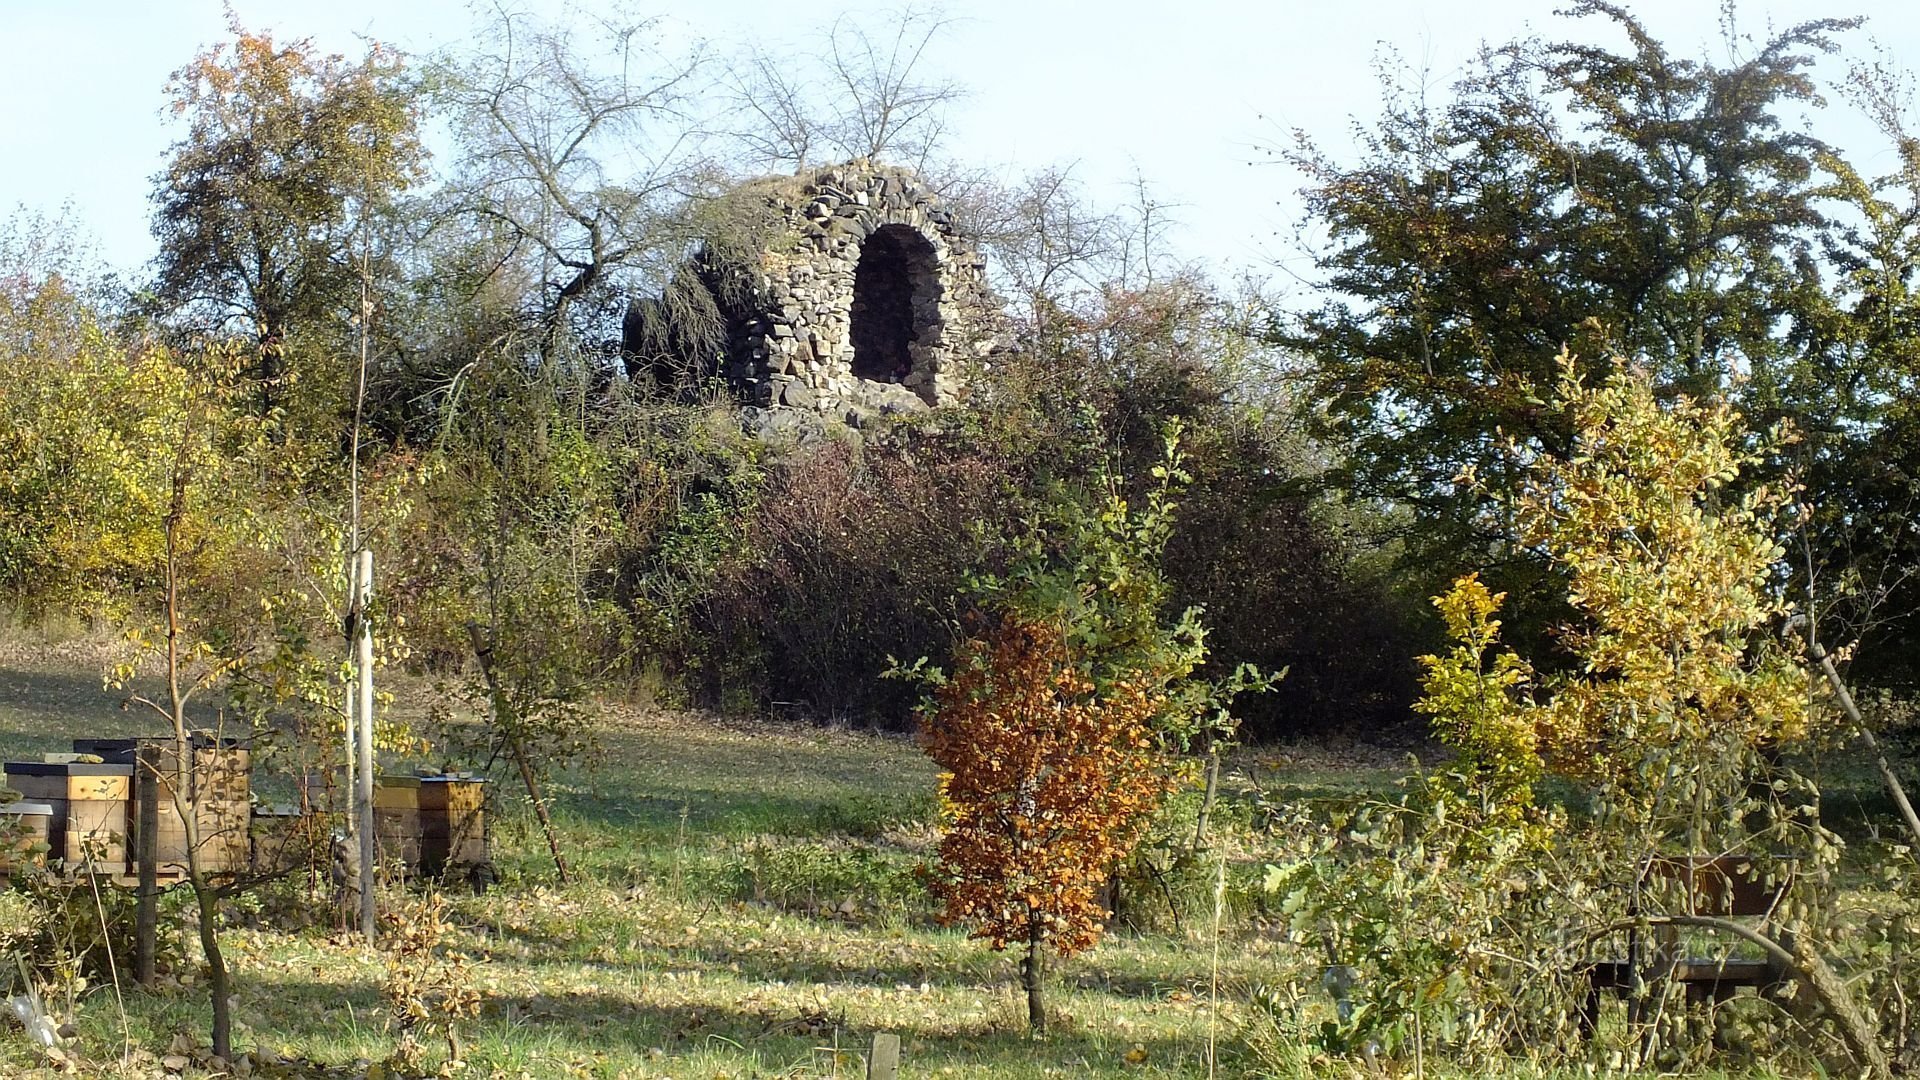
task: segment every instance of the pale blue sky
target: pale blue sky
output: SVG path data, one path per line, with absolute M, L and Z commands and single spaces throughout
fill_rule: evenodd
M 1435 86 L 1445 86 L 1482 41 L 1503 41 L 1532 29 L 1552 37 L 1606 33 L 1557 18 L 1551 0 L 1461 2 L 1252 0 L 1105 0 L 949 0 L 944 9 L 961 20 L 929 61 L 971 91 L 955 112 L 951 150 L 962 159 L 1009 173 L 1072 162 L 1094 197 L 1119 204 L 1136 166 L 1163 200 L 1177 204 L 1179 251 L 1226 268 L 1293 262 L 1294 177 L 1280 166 L 1251 166 L 1257 145 L 1301 126 L 1336 153 L 1349 145 L 1349 119 L 1373 114 L 1378 100 L 1370 62 L 1383 42 L 1429 70 Z M 128 270 L 150 257 L 146 194 L 174 132 L 160 114 L 167 74 L 226 31 L 221 0 L 0 0 L 0 216 L 22 205 L 51 214 L 67 202 L 106 260 Z M 327 50 L 357 51 L 356 33 L 419 51 L 462 39 L 474 24 L 461 0 L 232 0 L 243 23 L 288 38 L 310 35 Z M 1864 14 L 1870 21 L 1850 45 L 1861 54 L 1874 39 L 1897 59 L 1920 66 L 1920 4 L 1882 0 L 1835 6 L 1806 0 L 1749 0 L 1740 11 L 1742 28 L 1754 33 L 1828 15 Z M 765 0 L 659 0 L 640 9 L 664 15 L 678 37 L 706 39 L 722 52 L 750 37 L 774 38 L 809 7 Z M 1720 58 L 1716 0 L 1629 4 L 1671 48 Z M 1819 133 L 1867 159 L 1879 148 L 1867 128 L 1838 109 Z M 852 5 L 849 12 L 886 10 L 876 5 Z M 824 22 L 838 9 L 812 8 Z

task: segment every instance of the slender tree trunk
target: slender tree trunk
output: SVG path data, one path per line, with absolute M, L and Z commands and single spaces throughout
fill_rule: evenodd
M 167 622 L 167 670 L 170 712 L 175 746 L 175 773 L 170 793 L 183 822 L 187 876 L 198 906 L 199 937 L 207 967 L 212 1010 L 211 1038 L 213 1053 L 225 1061 L 232 1061 L 231 980 L 218 939 L 218 893 L 204 875 L 200 855 L 200 833 L 196 799 L 189 795 L 194 761 L 186 713 L 187 695 L 182 686 L 179 647 L 180 628 L 178 582 L 176 567 L 176 525 L 185 496 L 184 478 L 175 478 L 173 507 L 166 525 L 165 601 Z
M 1828 1019 L 1864 1074 L 1882 1080 L 1893 1075 L 1892 1065 L 1871 1024 L 1859 1009 L 1849 984 L 1803 941 L 1798 941 L 1791 948 L 1749 926 L 1721 917 L 1694 915 L 1672 915 L 1649 919 L 1655 925 L 1701 927 L 1739 938 L 1764 951 L 1805 986 L 1827 1011 Z
M 200 922 L 199 937 L 208 967 L 209 990 L 212 1000 L 212 1050 L 215 1055 L 228 1062 L 232 1062 L 231 978 L 223 956 L 218 935 L 218 894 L 195 869 L 192 875 Z M 190 854 L 189 862 L 198 864 L 198 857 Z
M 1210 732 L 1207 737 L 1207 755 L 1203 796 L 1197 816 L 1195 832 L 1191 852 L 1196 855 L 1206 848 L 1211 815 L 1215 806 L 1217 798 L 1220 763 L 1218 748 Z
M 373 650 L 369 611 L 371 602 L 373 566 L 371 549 L 362 549 L 358 555 L 356 576 L 356 609 L 359 613 L 355 659 L 358 726 L 355 734 L 356 786 L 353 793 L 355 822 L 358 833 L 358 861 L 361 886 L 359 901 L 359 922 L 362 935 L 371 941 L 376 934 L 375 851 L 374 774 L 373 738 L 374 732 Z
M 1818 664 L 1840 702 L 1846 715 L 1855 727 L 1872 756 L 1884 787 L 1899 813 L 1911 839 L 1920 844 L 1920 819 L 1874 734 L 1870 730 L 1844 682 L 1840 677 L 1831 658 L 1809 629 L 1809 653 Z
M 488 687 L 495 723 L 505 739 L 508 754 L 512 758 L 521 777 L 555 863 L 560 884 L 571 884 L 572 877 L 528 751 L 518 727 L 518 720 L 500 682 L 492 661 L 492 645 L 478 623 L 469 623 L 468 630 L 476 658 Z
M 1023 987 L 1026 993 L 1030 1032 L 1036 1035 L 1045 1035 L 1047 1022 L 1044 1000 L 1044 931 L 1036 915 L 1030 914 L 1028 949 L 1021 963 Z

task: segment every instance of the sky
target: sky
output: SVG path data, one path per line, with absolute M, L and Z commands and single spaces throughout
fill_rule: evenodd
M 1134 176 L 1144 177 L 1156 201 L 1172 205 L 1174 252 L 1225 273 L 1248 271 L 1285 281 L 1305 268 L 1297 233 L 1299 177 L 1264 153 L 1302 129 L 1336 158 L 1353 156 L 1352 123 L 1377 114 L 1379 95 L 1372 64 L 1383 48 L 1393 49 L 1440 91 L 1459 74 L 1481 44 L 1533 33 L 1625 46 L 1620 34 L 1555 15 L 1559 0 L 1334 0 L 950 0 L 942 8 L 956 22 L 929 53 L 928 70 L 960 82 L 968 93 L 952 113 L 951 156 L 1011 178 L 1029 170 L 1069 166 L 1093 201 L 1114 207 L 1129 202 Z M 0 183 L 0 220 L 22 208 L 70 222 L 108 264 L 135 275 L 154 252 L 148 226 L 150 184 L 179 130 L 161 114 L 166 76 L 227 32 L 223 0 L 0 0 Z M 478 21 L 463 0 L 229 0 L 242 25 L 357 56 L 365 36 L 421 53 L 468 39 Z M 879 6 L 816 7 L 768 0 L 657 0 L 635 10 L 661 16 L 670 39 L 706 41 L 722 54 L 752 39 L 773 47 L 786 35 L 806 40 L 840 11 L 855 19 L 889 11 Z M 1849 52 L 1864 55 L 1873 44 L 1920 65 L 1920 4 L 1895 0 L 1745 0 L 1738 12 L 1740 30 L 1756 35 L 1818 17 L 1859 14 L 1869 22 L 1850 36 Z M 1675 52 L 1725 61 L 1717 0 L 1665 0 L 1627 4 Z M 1882 148 L 1866 123 L 1836 105 L 1814 133 L 1843 147 L 1870 172 Z M 517 8 L 551 9 L 556 0 L 518 0 Z M 1828 79 L 1844 75 L 1843 60 L 1821 69 Z

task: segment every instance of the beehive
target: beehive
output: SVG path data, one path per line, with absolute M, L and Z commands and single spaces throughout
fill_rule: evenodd
M 318 834 L 324 834 L 324 818 L 319 814 L 305 814 L 296 806 L 258 806 L 253 809 L 250 825 L 250 866 L 255 874 L 266 875 L 280 873 L 298 867 L 316 850 Z
M 246 869 L 250 862 L 250 750 L 237 739 L 216 739 L 202 732 L 191 736 L 192 770 L 184 777 L 187 787 L 176 796 L 176 784 L 182 777 L 175 740 L 168 738 L 118 739 L 75 739 L 75 751 L 96 755 L 113 764 L 140 765 L 135 771 L 152 770 L 156 800 L 155 864 L 161 876 L 181 876 L 186 873 L 188 844 L 186 823 L 181 814 L 181 803 L 195 808 L 199 839 L 199 859 L 203 873 L 228 873 Z M 136 783 L 128 814 L 130 870 L 136 868 L 138 851 L 139 799 L 148 786 Z
M 429 777 L 384 776 L 377 779 L 374 799 L 377 838 L 381 860 L 399 863 L 406 872 L 439 878 L 490 864 L 484 809 L 485 797 L 484 779 L 461 774 Z
M 0 805 L 0 885 L 4 885 L 19 867 L 31 865 L 44 865 L 47 857 L 49 830 L 54 810 L 50 802 L 18 800 Z
M 51 855 L 60 859 L 64 867 L 72 871 L 87 865 L 100 872 L 121 873 L 125 869 L 129 802 L 134 767 L 122 764 L 7 762 L 4 766 L 8 786 L 31 800 L 49 805 L 47 841 Z
M 376 778 L 373 794 L 377 851 L 382 863 L 398 863 L 408 872 L 416 871 L 420 861 L 421 815 L 419 805 L 420 779 L 408 776 L 381 776 Z
M 421 817 L 421 872 L 436 877 L 489 865 L 490 857 L 485 818 L 485 780 L 466 776 L 443 776 L 422 779 L 419 798 Z

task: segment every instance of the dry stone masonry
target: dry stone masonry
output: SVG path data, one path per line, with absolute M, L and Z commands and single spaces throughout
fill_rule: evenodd
M 923 182 L 907 170 L 857 162 L 801 176 L 751 181 L 729 196 L 722 217 L 735 234 L 726 242 L 710 242 L 697 261 L 698 276 L 721 327 L 712 343 L 723 354 L 691 367 L 718 369 L 745 405 L 768 412 L 812 413 L 858 425 L 870 416 L 954 403 L 964 396 L 966 370 L 996 347 L 996 309 L 986 283 L 984 263 L 977 250 L 955 231 L 953 214 Z M 650 347 L 640 328 L 642 304 L 628 314 L 627 346 L 630 358 Z

